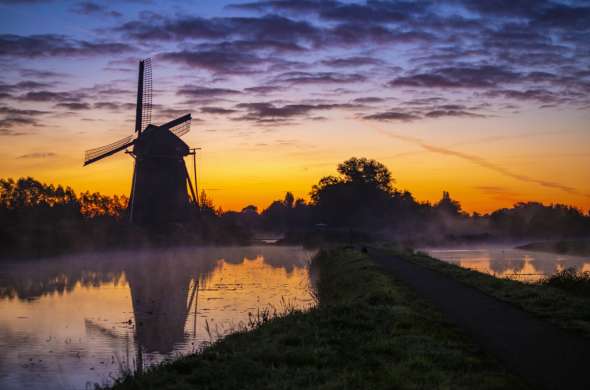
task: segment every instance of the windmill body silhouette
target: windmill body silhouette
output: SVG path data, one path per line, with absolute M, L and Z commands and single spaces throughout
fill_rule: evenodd
M 139 62 L 139 70 L 135 128 L 135 133 L 108 145 L 86 151 L 84 165 L 90 164 L 124 150 L 134 158 L 135 162 L 128 211 L 131 222 L 148 225 L 184 221 L 190 216 L 189 210 L 197 201 L 194 189 L 183 158 L 196 152 L 179 138 L 190 130 L 191 114 L 187 114 L 159 126 L 151 124 L 152 94 L 151 60 L 147 59 Z M 187 183 L 192 197 L 192 203 L 187 190 Z

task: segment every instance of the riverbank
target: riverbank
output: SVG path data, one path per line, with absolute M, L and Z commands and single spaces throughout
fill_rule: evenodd
M 590 256 L 590 239 L 581 239 L 579 240 L 567 240 L 551 241 L 535 242 L 517 247 L 519 249 L 534 251 L 545 252 L 568 255 Z
M 114 389 L 186 389 L 191 388 L 214 389 L 335 388 L 390 388 L 517 389 L 526 387 L 520 380 L 509 373 L 449 323 L 427 303 L 419 299 L 406 287 L 382 271 L 363 254 L 357 251 L 338 249 L 321 252 L 313 261 L 312 268 L 320 277 L 317 292 L 319 303 L 317 307 L 306 312 L 293 311 L 270 320 L 263 320 L 253 331 L 235 333 L 215 343 L 199 354 L 189 356 L 151 369 L 139 376 L 129 376 L 116 383 Z
M 559 284 L 559 276 L 548 278 L 537 283 L 525 283 L 514 280 L 498 278 L 490 275 L 471 270 L 435 259 L 424 253 L 409 251 L 400 251 L 396 249 L 388 249 L 392 255 L 401 256 L 406 260 L 449 276 L 465 284 L 480 290 L 496 298 L 514 305 L 537 316 L 553 323 L 562 328 L 590 339 L 590 297 L 574 293 L 568 284 Z
M 407 285 L 436 308 L 450 321 L 471 336 L 482 348 L 536 388 L 549 390 L 562 389 L 590 389 L 590 378 L 585 373 L 587 363 L 590 359 L 590 340 L 562 329 L 512 304 L 498 299 L 478 289 L 461 282 L 445 274 L 410 261 L 404 256 L 391 251 L 368 248 L 368 254 L 373 261 Z

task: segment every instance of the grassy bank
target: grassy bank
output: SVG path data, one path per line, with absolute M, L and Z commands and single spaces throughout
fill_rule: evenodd
M 561 254 L 585 256 L 590 256 L 590 239 L 583 240 L 567 240 L 553 241 L 535 242 L 525 245 L 517 247 L 519 249 L 554 253 Z
M 587 282 L 569 279 L 566 274 L 545 280 L 538 283 L 525 283 L 513 280 L 497 278 L 493 276 L 470 270 L 435 259 L 423 253 L 416 252 L 392 250 L 392 252 L 410 261 L 448 275 L 466 284 L 479 289 L 486 293 L 504 301 L 509 302 L 537 316 L 552 322 L 561 327 L 590 338 L 590 297 L 583 294 Z
M 252 331 L 233 334 L 207 348 L 201 353 L 159 366 L 138 377 L 128 377 L 115 385 L 115 389 L 278 389 L 315 388 L 330 389 L 351 388 L 374 389 L 501 389 L 524 388 L 523 384 L 484 354 L 464 336 L 451 326 L 434 310 L 416 297 L 405 287 L 380 271 L 365 255 L 355 251 L 339 249 L 321 252 L 314 260 L 312 267 L 321 276 L 318 287 L 319 307 L 306 312 L 293 312 L 262 324 Z

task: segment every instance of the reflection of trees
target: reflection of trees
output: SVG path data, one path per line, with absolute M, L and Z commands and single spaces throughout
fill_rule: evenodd
M 260 247 L 227 247 L 193 248 L 131 252 L 133 251 L 108 252 L 101 254 L 86 254 L 58 257 L 45 260 L 20 261 L 16 263 L 4 263 L 0 275 L 0 298 L 15 298 L 25 300 L 37 299 L 46 295 L 56 293 L 61 294 L 71 292 L 79 282 L 83 287 L 97 287 L 106 283 L 120 283 L 126 270 L 132 270 L 137 266 L 136 261 L 140 258 L 148 262 L 166 258 L 170 261 L 169 265 L 174 267 L 183 262 L 185 271 L 191 275 L 196 276 L 204 269 L 211 270 L 218 260 L 224 259 L 227 263 L 240 264 L 245 258 L 254 259 L 262 255 L 266 264 L 276 268 L 284 268 L 290 273 L 294 267 L 304 265 L 304 259 L 310 258 L 312 252 L 299 248 L 262 246 Z M 182 259 L 177 265 L 171 257 Z
M 290 273 L 295 266 L 303 266 L 310 253 L 302 249 L 275 247 L 220 247 L 216 248 L 178 248 L 165 250 L 131 251 L 75 256 L 23 262 L 7 265 L 0 275 L 0 298 L 36 299 L 48 294 L 71 292 L 77 284 L 88 287 L 117 282 L 125 278 L 129 285 L 134 315 L 135 335 L 138 351 L 168 353 L 174 350 L 175 345 L 185 340 L 185 325 L 191 306 L 196 298 L 196 286 L 204 284 L 221 259 L 233 264 L 240 264 L 245 258 L 252 259 L 262 256 L 265 262 L 275 268 L 284 268 Z M 112 339 L 115 335 L 97 331 L 97 326 L 87 322 L 88 330 Z
M 527 262 L 522 258 L 511 258 L 507 260 L 503 258 L 503 255 L 497 255 L 495 256 L 491 256 L 489 262 L 489 266 L 492 273 L 498 274 L 502 274 L 509 270 L 515 273 L 521 273 L 525 266 Z
M 105 283 L 117 283 L 122 279 L 123 271 L 111 258 L 106 258 L 102 255 L 80 255 L 75 257 L 63 257 L 50 259 L 45 261 L 41 260 L 22 261 L 14 264 L 9 263 L 3 265 L 3 269 L 0 275 L 0 298 L 17 298 L 23 300 L 37 299 L 43 296 L 56 293 L 62 294 L 71 292 L 78 283 L 85 287 L 97 287 Z

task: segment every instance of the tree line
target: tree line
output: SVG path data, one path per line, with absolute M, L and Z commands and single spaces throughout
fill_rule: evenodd
M 443 191 L 440 200 L 434 203 L 416 200 L 410 191 L 398 189 L 389 169 L 379 161 L 363 158 L 352 158 L 338 165 L 337 169 L 338 175 L 321 178 L 311 189 L 309 202 L 299 199 L 295 200 L 292 194 L 287 192 L 283 200 L 276 200 L 260 212 L 253 206 L 248 206 L 238 213 L 230 212 L 235 220 L 250 229 L 287 232 L 317 232 L 330 233 L 338 237 L 346 237 L 347 232 L 357 232 L 363 237 L 372 236 L 376 239 L 389 239 L 414 242 L 421 245 L 476 241 L 567 238 L 590 237 L 590 215 L 575 207 L 561 204 L 546 205 L 532 201 L 516 203 L 512 208 L 503 208 L 484 215 L 477 213 L 470 214 L 464 211 L 459 201 L 453 199 L 447 191 Z
M 590 214 L 571 206 L 559 204 L 546 205 L 536 202 L 523 202 L 483 215 L 463 211 L 460 203 L 444 191 L 439 201 L 433 203 L 416 200 L 411 192 L 396 188 L 392 174 L 386 166 L 377 161 L 364 158 L 352 158 L 337 165 L 337 175 L 322 178 L 311 188 L 309 201 L 297 199 L 290 192 L 261 211 L 251 204 L 238 212 L 218 209 L 203 190 L 201 194 L 195 216 L 189 224 L 174 227 L 174 234 L 170 234 L 170 227 L 165 227 L 165 236 L 196 243 L 247 243 L 255 232 L 269 232 L 285 234 L 287 241 L 295 242 L 323 236 L 336 240 L 357 239 L 386 239 L 411 242 L 422 245 L 486 240 L 570 238 L 590 237 Z M 76 194 L 72 188 L 46 184 L 29 177 L 16 180 L 0 178 L 0 246 L 3 252 L 16 252 L 25 248 L 38 248 L 39 252 L 62 247 L 125 246 L 130 241 L 139 242 L 152 232 L 127 224 L 127 196 L 111 196 L 88 192 Z

